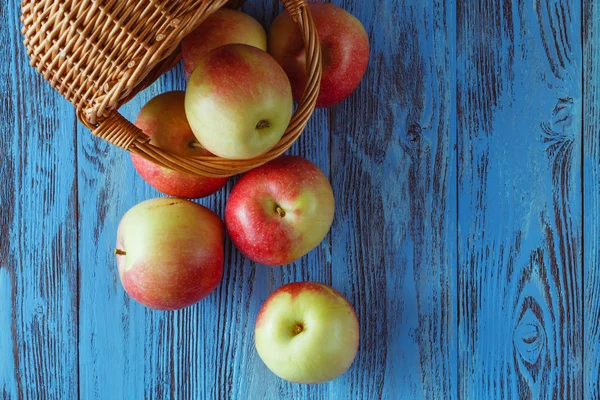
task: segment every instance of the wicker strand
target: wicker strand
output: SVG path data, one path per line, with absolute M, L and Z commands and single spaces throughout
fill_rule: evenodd
M 117 112 L 113 112 L 97 129 L 92 130 L 93 135 L 123 149 L 128 150 L 134 142 L 141 142 L 140 138 L 149 141 L 149 138 L 143 132 L 133 125 L 129 123 L 122 115 Z

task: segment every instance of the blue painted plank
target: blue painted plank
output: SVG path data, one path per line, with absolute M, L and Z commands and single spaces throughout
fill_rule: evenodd
M 107 398 L 130 398 L 144 392 L 148 398 L 245 398 L 249 393 L 267 398 L 278 398 L 278 392 L 304 399 L 305 393 L 320 394 L 327 388 L 288 385 L 268 371 L 254 350 L 253 334 L 254 320 L 262 303 L 271 292 L 285 282 L 306 279 L 329 281 L 331 260 L 329 238 L 310 255 L 290 267 L 275 269 L 255 265 L 242 257 L 228 240 L 226 244 L 226 262 L 223 282 L 214 293 L 197 305 L 186 310 L 165 313 L 148 310 L 127 298 L 118 282 L 112 249 L 119 219 L 129 207 L 143 200 L 160 195 L 137 176 L 126 154 L 92 138 L 84 128 L 78 128 L 80 140 L 79 159 L 80 260 L 82 267 L 80 312 L 81 318 L 80 364 L 81 392 L 83 396 Z M 328 175 L 328 159 L 329 137 L 326 125 L 326 111 L 309 123 L 313 135 L 304 135 L 292 151 L 316 162 Z M 185 83 L 181 69 L 177 68 L 130 102 L 121 111 L 132 120 L 143 104 L 156 94 L 169 90 L 184 89 Z M 271 2 L 253 2 L 245 10 L 266 24 L 282 9 Z M 223 216 L 226 196 L 232 187 L 231 182 L 222 192 L 200 202 Z
M 375 2 L 343 2 L 344 6 L 365 23 L 371 39 L 371 63 L 365 80 L 350 100 L 331 111 L 332 147 L 331 161 L 334 191 L 337 196 L 338 213 L 333 228 L 333 282 L 356 306 L 361 326 L 360 352 L 355 365 L 342 380 L 347 398 L 451 399 L 457 397 L 456 240 L 456 177 L 454 105 L 455 101 L 455 3 L 451 1 L 388 1 Z
M 583 361 L 584 381 L 584 394 L 586 399 L 600 398 L 600 77 L 600 4 L 591 0 L 585 0 L 583 4 L 583 51 L 584 96 L 583 159 L 584 232 L 584 312 L 583 326 L 584 330 L 584 357 Z
M 282 380 L 269 371 L 256 353 L 253 334 L 255 319 L 262 304 L 269 294 L 285 283 L 300 281 L 317 281 L 331 284 L 331 238 L 329 234 L 314 251 L 294 263 L 287 266 L 273 268 L 256 264 L 246 259 L 229 243 L 227 250 L 232 257 L 231 270 L 250 271 L 250 276 L 238 272 L 224 279 L 230 289 L 228 293 L 232 302 L 232 310 L 226 314 L 225 324 L 230 327 L 219 327 L 219 338 L 216 345 L 229 350 L 227 356 L 236 359 L 235 353 L 240 351 L 243 355 L 241 361 L 232 363 L 225 357 L 220 357 L 220 363 L 214 366 L 216 370 L 222 369 L 221 374 L 228 377 L 229 382 L 210 394 L 218 398 L 252 398 L 279 399 L 330 398 L 339 392 L 339 386 L 334 383 L 319 385 L 305 385 L 293 384 Z M 329 147 L 330 141 L 327 110 L 319 110 L 311 118 L 305 132 L 291 148 L 290 153 L 302 156 L 312 161 L 329 177 L 330 173 Z M 258 19 L 268 31 L 270 24 L 283 9 L 279 2 L 265 1 L 248 1 L 242 10 Z M 246 290 L 245 280 L 251 278 L 251 286 Z
M 457 68 L 458 168 L 459 362 L 459 394 L 465 398 L 582 398 L 583 326 L 581 148 L 582 73 L 581 10 L 579 1 L 542 0 L 534 2 L 510 1 L 474 0 L 457 3 Z
M 2 96 L 2 108 L 0 112 L 0 178 L 0 353 L 0 398 L 76 398 L 78 393 L 77 352 L 77 264 L 76 201 L 74 111 L 29 65 L 20 33 L 19 1 L 11 0 L 0 5 L 0 55 L 3 61 L 0 67 L 0 92 Z
M 255 351 L 253 333 L 255 319 L 262 304 L 269 294 L 285 283 L 306 280 L 318 281 L 331 284 L 331 242 L 329 235 L 313 252 L 294 263 L 280 268 L 273 268 L 256 264 L 244 258 L 231 243 L 227 241 L 227 252 L 231 258 L 229 273 L 223 278 L 227 288 L 222 294 L 226 311 L 221 322 L 222 326 L 217 327 L 218 336 L 215 342 L 217 355 L 222 352 L 217 349 L 227 349 L 226 354 L 220 354 L 218 363 L 214 365 L 214 371 L 206 371 L 204 379 L 208 380 L 213 376 L 222 385 L 214 388 L 209 397 L 218 398 L 253 398 L 276 399 L 283 397 L 291 399 L 301 399 L 309 397 L 322 398 L 334 396 L 337 390 L 334 384 L 322 385 L 301 385 L 288 383 L 280 379 L 268 370 Z M 330 140 L 327 121 L 328 116 L 326 111 L 322 110 L 316 113 L 309 123 L 305 132 L 289 152 L 307 158 L 316 164 L 329 176 L 329 145 Z M 243 10 L 258 19 L 267 30 L 274 19 L 284 9 L 279 2 L 263 1 L 248 1 Z M 238 357 L 235 353 L 241 353 L 242 357 Z
M 0 396 L 3 398 L 14 398 L 18 396 L 19 390 L 15 365 L 14 355 L 17 350 L 13 338 L 11 327 L 14 317 L 12 307 L 13 286 L 11 274 L 8 269 L 8 265 L 4 265 L 0 264 Z M 8 248 L 8 244 L 2 243 L 2 248 Z M 8 256 L 3 250 L 2 255 L 7 255 L 3 259 L 8 260 Z M 3 205 L 6 197 L 2 197 Z
M 153 313 L 127 297 L 120 283 L 113 252 L 118 224 L 124 213 L 130 208 L 143 200 L 158 196 L 157 192 L 143 182 L 132 167 L 129 155 L 96 138 L 83 125 L 77 124 L 78 144 L 78 183 L 80 292 L 79 311 L 80 318 L 79 353 L 80 393 L 83 398 L 137 399 L 146 390 L 144 381 L 146 361 L 151 355 L 151 343 L 158 340 L 161 331 L 146 331 L 146 321 Z M 141 95 L 132 105 L 139 104 L 162 91 L 161 85 L 155 85 Z M 132 119 L 137 111 L 128 106 L 123 113 Z

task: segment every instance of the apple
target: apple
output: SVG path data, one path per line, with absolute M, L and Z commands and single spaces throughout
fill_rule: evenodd
M 207 150 L 221 157 L 231 159 L 250 159 L 266 152 L 278 143 L 288 126 L 292 113 L 293 102 L 289 80 L 277 62 L 264 51 L 244 44 L 230 44 L 215 49 L 202 58 L 189 79 L 185 99 L 185 111 L 192 130 L 199 141 Z
M 326 177 L 320 169 L 308 160 L 295 156 L 282 156 L 245 174 L 232 190 L 226 206 L 225 217 L 226 226 L 231 240 L 241 252 L 253 261 L 272 266 L 290 263 L 311 251 L 324 239 L 332 224 L 334 213 L 334 199 L 332 189 Z
M 319 95 L 317 101 L 317 107 L 328 107 L 340 102 L 349 96 L 359 84 L 367 68 L 369 57 L 369 43 L 367 33 L 359 20 L 343 9 L 330 3 L 315 2 L 308 5 L 317 29 L 322 50 L 322 61 L 323 71 Z M 268 51 L 282 66 L 289 78 L 292 86 L 294 98 L 297 102 L 301 99 L 306 81 L 306 64 L 304 44 L 300 30 L 287 11 L 276 18 L 270 28 L 268 42 Z
M 222 278 L 224 255 L 223 245 L 224 237 L 224 226 L 219 217 L 207 208 L 187 200 L 170 198 L 157 198 L 137 204 L 125 214 L 119 224 L 115 251 L 120 279 L 125 290 L 133 299 L 151 308 L 161 310 L 172 310 L 187 307 L 199 301 L 214 290 Z
M 353 308 L 343 296 L 332 288 L 324 284 L 312 282 L 298 282 L 282 286 L 268 297 L 258 314 L 255 326 L 255 343 L 258 354 L 269 369 L 278 376 L 288 381 L 299 383 L 322 383 L 336 378 L 344 373 L 353 363 L 358 349 L 359 339 L 359 325 Z
M 223 8 L 218 10 L 211 15 L 194 30 L 183 39 L 181 43 L 181 50 L 185 74 L 186 78 L 189 78 L 199 60 L 210 51 L 227 44 L 237 43 L 241 43 L 253 46 L 266 51 L 267 47 L 267 40 L 265 31 L 259 22 L 254 19 L 250 16 L 242 12 L 230 9 Z
M 182 156 L 200 156 L 211 155 L 208 151 L 202 147 L 196 139 L 188 123 L 184 109 L 185 91 L 171 91 L 159 95 L 150 100 L 141 110 L 136 118 L 135 125 L 150 137 L 150 143 L 156 146 Z M 200 198 L 210 195 L 222 188 L 228 180 L 227 178 L 210 178 L 173 170 L 161 166 L 132 153 L 131 156 L 134 167 L 144 180 L 162 193 L 172 196 L 186 198 Z

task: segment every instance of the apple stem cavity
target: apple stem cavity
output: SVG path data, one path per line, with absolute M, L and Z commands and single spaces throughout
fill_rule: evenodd
M 265 128 L 269 128 L 270 126 L 269 122 L 266 120 L 261 120 L 257 123 L 256 128 L 256 130 L 261 130 Z
M 303 325 L 301 323 L 297 323 L 295 327 L 293 329 L 293 334 L 296 335 L 297 335 L 303 331 Z
M 286 215 L 285 209 L 284 211 L 280 206 L 276 206 L 276 208 L 275 210 L 281 218 L 284 218 Z
M 126 252 L 120 249 L 115 249 L 114 252 L 115 255 L 121 256 L 125 256 L 126 254 Z

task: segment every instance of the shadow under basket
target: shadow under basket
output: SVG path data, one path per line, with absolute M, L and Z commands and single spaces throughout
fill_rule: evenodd
M 262 156 L 244 160 L 224 159 L 216 156 L 184 157 L 168 152 L 150 144 L 148 136 L 117 112 L 120 107 L 174 66 L 180 59 L 179 45 L 182 39 L 210 15 L 223 6 L 238 7 L 245 1 L 209 0 L 23 0 L 21 21 L 25 44 L 31 63 L 55 89 L 76 107 L 78 119 L 90 129 L 93 135 L 167 168 L 210 177 L 226 177 L 245 172 L 280 156 L 294 143 L 301 134 L 314 110 L 318 94 L 321 76 L 321 52 L 317 31 L 305 0 L 281 0 L 302 33 L 306 52 L 307 80 L 303 95 L 286 131 L 278 144 Z

